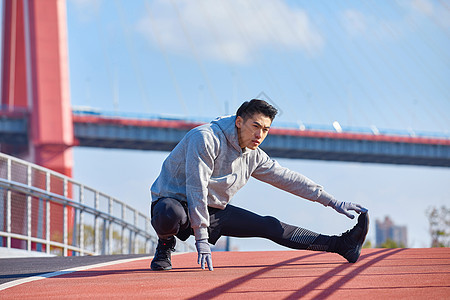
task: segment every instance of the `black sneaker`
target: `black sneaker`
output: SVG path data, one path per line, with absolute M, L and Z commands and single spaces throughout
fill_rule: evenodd
M 337 240 L 336 248 L 336 252 L 345 258 L 351 263 L 355 263 L 359 258 L 361 251 L 361 249 L 368 231 L 369 225 L 369 220 L 368 213 L 361 213 L 358 218 L 358 222 L 352 229 L 347 231 L 340 236 Z
M 153 271 L 171 270 L 172 269 L 171 258 L 171 251 L 175 251 L 175 247 L 176 241 L 174 237 L 172 239 L 166 240 L 159 239 L 155 254 L 150 266 Z

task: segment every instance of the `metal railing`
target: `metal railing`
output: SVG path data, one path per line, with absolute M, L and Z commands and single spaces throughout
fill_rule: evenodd
M 153 254 L 157 243 L 157 237 L 152 231 L 149 217 L 126 204 L 114 198 L 73 180 L 66 176 L 31 163 L 0 153 L 0 247 L 24 249 L 30 251 L 38 251 L 50 254 L 67 256 L 75 255 L 124 254 L 135 254 L 142 253 Z M 195 250 L 192 246 L 186 243 L 178 243 L 177 251 L 191 251 Z

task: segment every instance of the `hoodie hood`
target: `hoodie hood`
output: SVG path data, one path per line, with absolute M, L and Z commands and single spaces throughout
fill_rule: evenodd
M 211 123 L 216 125 L 221 129 L 225 136 L 227 140 L 236 150 L 241 151 L 243 151 L 242 150 L 239 145 L 239 141 L 237 128 L 235 124 L 236 120 L 236 115 L 230 115 L 232 116 L 228 116 L 220 117 L 212 121 Z

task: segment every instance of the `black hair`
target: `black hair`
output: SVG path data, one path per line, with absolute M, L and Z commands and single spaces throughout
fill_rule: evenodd
M 278 112 L 278 110 L 274 107 L 265 101 L 264 100 L 256 99 L 252 99 L 252 100 L 244 102 L 239 108 L 237 111 L 236 115 L 241 117 L 245 120 L 250 117 L 251 117 L 256 113 L 260 113 L 268 117 L 273 121 L 273 120 Z

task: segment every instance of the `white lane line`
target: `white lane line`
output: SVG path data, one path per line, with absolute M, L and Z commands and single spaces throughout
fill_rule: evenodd
M 64 275 L 79 271 L 83 271 L 85 270 L 118 264 L 147 259 L 151 259 L 153 257 L 140 257 L 136 258 L 124 259 L 96 264 L 90 265 L 71 268 L 64 270 L 47 273 L 39 275 L 21 279 L 16 280 L 5 283 L 0 285 L 0 291 L 22 284 L 43 279 L 61 275 Z

